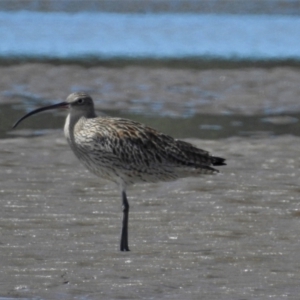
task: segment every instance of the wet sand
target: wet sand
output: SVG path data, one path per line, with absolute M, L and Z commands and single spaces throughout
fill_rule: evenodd
M 83 169 L 72 154 L 60 131 L 35 138 L 20 138 L 0 140 L 1 211 L 0 216 L 0 298 L 53 299 L 267 299 L 299 299 L 300 239 L 299 138 L 289 135 L 248 138 L 235 137 L 218 140 L 187 139 L 198 146 L 227 159 L 228 164 L 219 175 L 185 179 L 169 183 L 137 185 L 129 189 L 128 196 L 131 206 L 129 239 L 132 252 L 118 253 L 121 218 L 121 203 L 120 196 L 115 186 L 93 176 Z M 197 111 L 222 114 L 231 111 L 239 111 L 242 115 L 281 109 L 286 111 L 299 109 L 299 71 L 292 68 L 224 70 L 185 70 L 129 68 L 121 69 L 94 68 L 89 69 L 73 66 L 28 65 L 0 68 L 5 75 L 1 81 L 2 101 L 20 103 L 27 95 L 31 101 L 34 95 L 38 106 L 44 99 L 63 99 L 71 91 L 78 88 L 87 90 L 96 98 L 98 107 L 129 110 L 135 105 L 142 109 L 151 109 L 151 99 L 157 99 L 165 110 L 179 114 L 184 100 Z
M 141 111 L 152 113 L 162 113 L 168 115 L 181 116 L 186 109 L 192 113 L 219 114 L 241 114 L 246 115 L 300 111 L 300 103 L 299 99 L 300 89 L 300 74 L 299 69 L 288 67 L 282 67 L 266 69 L 255 68 L 199 70 L 195 69 L 185 69 L 130 67 L 118 68 L 96 67 L 87 68 L 82 66 L 70 65 L 55 66 L 48 64 L 33 64 L 29 64 L 0 67 L 1 77 L 0 87 L 1 95 L 0 103 L 9 103 L 13 102 L 22 103 L 26 100 L 33 100 L 37 103 L 41 100 L 63 100 L 72 91 L 84 90 L 90 93 L 94 98 L 98 109 L 110 110 Z
M 138 185 L 128 191 L 131 206 L 130 225 L 131 253 L 118 253 L 118 247 L 121 218 L 121 203 L 119 193 L 115 187 L 87 173 L 75 159 L 60 134 L 32 139 L 1 140 L 1 213 L 0 296 L 49 299 L 242 299 L 264 299 L 271 297 L 297 299 L 300 291 L 299 282 L 300 191 L 299 186 L 299 138 L 288 136 L 270 139 L 245 139 L 235 138 L 217 141 L 206 141 L 192 140 L 195 144 L 227 158 L 228 166 L 222 168 L 222 174 L 197 179 L 192 178 L 169 183 Z

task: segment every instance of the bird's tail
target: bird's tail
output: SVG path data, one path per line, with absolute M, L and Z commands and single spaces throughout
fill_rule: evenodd
M 211 158 L 211 162 L 213 166 L 219 166 L 226 165 L 225 161 L 226 159 L 220 157 L 216 157 L 212 156 Z

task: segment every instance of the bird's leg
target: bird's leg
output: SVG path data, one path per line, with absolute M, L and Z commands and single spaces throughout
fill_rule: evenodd
M 126 193 L 123 189 L 122 194 L 122 205 L 123 213 L 122 228 L 120 246 L 120 251 L 130 251 L 128 245 L 128 224 L 129 208 L 129 204 L 127 198 Z

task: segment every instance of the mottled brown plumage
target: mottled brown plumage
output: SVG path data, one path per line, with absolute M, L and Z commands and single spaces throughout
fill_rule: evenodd
M 126 187 L 131 184 L 145 182 L 171 181 L 179 178 L 219 172 L 211 166 L 225 165 L 225 159 L 212 156 L 206 151 L 198 148 L 189 143 L 175 139 L 143 124 L 126 119 L 106 117 L 96 117 L 93 101 L 89 95 L 83 92 L 78 92 L 70 95 L 65 102 L 60 103 L 35 110 L 21 118 L 14 126 L 15 127 L 24 119 L 38 112 L 59 107 L 69 107 L 70 111 L 65 122 L 64 131 L 65 136 L 71 148 L 79 160 L 94 174 L 112 181 L 119 185 L 122 191 L 123 209 L 123 222 L 120 249 L 122 251 L 129 251 L 128 242 L 128 220 L 129 206 L 126 195 Z

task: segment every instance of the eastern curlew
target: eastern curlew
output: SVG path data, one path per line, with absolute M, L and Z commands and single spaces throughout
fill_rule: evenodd
M 91 172 L 100 177 L 105 178 L 116 183 L 121 188 L 123 214 L 120 251 L 129 251 L 128 240 L 128 224 L 129 206 L 126 194 L 126 187 L 131 184 L 148 182 L 171 181 L 180 178 L 194 176 L 198 176 L 202 174 L 212 174 L 219 171 L 211 167 L 225 165 L 225 158 L 211 156 L 207 151 L 197 148 L 191 144 L 171 137 L 144 125 L 127 119 L 107 117 L 96 117 L 93 100 L 89 95 L 83 92 L 77 92 L 69 95 L 66 101 L 37 109 L 25 115 L 14 124 L 13 129 L 23 120 L 32 115 L 43 111 L 58 108 L 69 108 L 69 113 L 64 124 L 64 134 L 71 148 L 76 156 L 85 166 Z

